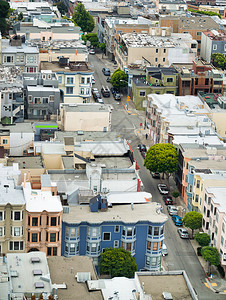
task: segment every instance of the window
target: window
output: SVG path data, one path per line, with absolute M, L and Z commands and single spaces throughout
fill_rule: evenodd
M 165 62 L 165 58 L 163 58 L 163 62 Z
M 81 77 L 81 84 L 85 84 L 85 77 Z
M 91 81 L 91 78 L 89 76 L 87 79 L 87 83 L 88 85 Z
M 13 220 L 14 220 L 18 221 L 16 220 L 20 221 L 21 219 L 21 215 L 20 217 L 21 213 L 20 211 L 16 211 L 14 212 L 14 216 Z
M 127 228 L 127 236 L 132 236 L 132 228 Z
M 75 237 L 76 235 L 76 228 L 71 228 L 70 235 L 71 237 Z
M 90 93 L 90 89 L 88 87 L 86 90 L 86 95 L 89 95 Z
M 150 262 L 151 260 L 149 256 L 146 256 L 146 266 L 150 266 Z
M 152 235 L 152 226 L 149 226 L 148 233 L 150 235 Z
M 197 182 L 196 187 L 199 188 L 200 188 L 200 180 L 197 180 Z
M 110 241 L 111 237 L 111 234 L 108 232 L 104 232 L 103 235 L 103 240 L 106 241 Z
M 166 53 L 166 49 L 164 49 L 163 52 Z
M 60 83 L 61 85 L 62 81 L 62 76 L 58 76 L 58 83 Z
M 151 265 L 154 266 L 158 265 L 157 264 L 157 257 L 152 257 L 151 261 Z
M 173 81 L 173 78 L 167 78 L 167 82 L 170 83 L 174 82 Z
M 36 233 L 32 233 L 31 237 L 32 235 L 32 242 L 38 242 L 38 234 Z
M 119 246 L 119 242 L 120 241 L 116 240 L 114 242 L 114 248 L 118 248 Z
M 160 229 L 160 234 L 161 236 L 164 232 L 164 226 L 161 226 Z
M 210 210 L 207 210 L 207 217 L 211 216 L 210 215 Z
M 3 221 L 4 219 L 4 211 L 0 211 L 0 221 Z
M 19 227 L 14 227 L 14 234 L 12 235 L 16 236 L 20 236 L 21 234 L 21 228 Z
M 74 82 L 74 78 L 72 77 L 67 77 L 67 84 L 73 84 Z
M 56 226 L 57 224 L 57 220 L 56 219 L 58 218 L 54 217 L 51 217 L 51 221 L 50 226 Z
M 4 62 L 11 63 L 15 62 L 14 61 L 14 60 L 13 56 L 4 56 Z
M 140 91 L 139 96 L 142 97 L 146 95 L 146 92 L 144 91 Z
M 84 88 L 81 88 L 80 92 L 83 96 L 84 94 Z
M 68 252 L 68 245 L 70 244 L 66 243 L 65 244 L 65 252 Z
M 71 253 L 75 253 L 75 244 L 73 243 L 74 244 L 70 244 L 70 251 Z
M 32 217 L 32 226 L 38 226 L 38 217 Z
M 215 43 L 213 46 L 213 50 L 217 50 L 217 45 Z
M 120 230 L 120 226 L 118 225 L 116 225 L 114 229 L 114 232 L 119 232 Z
M 222 223 L 222 230 L 224 234 L 225 232 L 225 223 Z
M 5 227 L 0 227 L 0 236 L 4 236 L 5 234 Z
M 221 236 L 221 244 L 223 247 L 224 243 L 224 238 L 225 237 Z
M 157 251 L 158 249 L 158 244 L 159 243 L 155 242 L 153 244 L 153 251 Z
M 156 53 L 158 53 L 158 49 L 156 49 Z
M 52 102 L 54 102 L 54 95 L 50 95 L 49 97 L 49 101 Z
M 73 87 L 66 87 L 66 94 L 73 94 Z
M 155 62 L 158 62 L 158 58 L 155 58 Z
M 50 233 L 50 242 L 56 242 L 56 233 Z
M 22 240 L 22 242 L 16 241 L 10 241 L 9 246 L 9 250 L 15 250 L 13 251 L 22 250 L 24 249 L 24 244 Z
M 8 144 L 8 140 L 7 139 L 3 139 L 3 144 Z
M 216 213 L 216 220 L 217 224 L 219 220 L 219 215 L 220 214 Z
M 49 98 L 47 97 L 43 97 L 42 100 L 43 105 L 44 104 L 48 104 L 49 100 Z
M 154 236 L 158 236 L 159 234 L 159 227 L 154 227 Z
M 197 32 L 197 36 L 201 36 L 202 32 Z
M 199 197 L 200 196 L 196 194 L 195 197 L 195 201 L 197 204 Z
M 27 67 L 27 73 L 35 73 L 36 71 L 36 67 Z

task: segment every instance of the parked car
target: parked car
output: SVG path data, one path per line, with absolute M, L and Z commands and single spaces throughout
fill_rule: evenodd
M 142 151 L 141 150 L 141 155 L 144 159 L 146 155 L 146 152 Z
M 110 90 L 113 96 L 117 93 L 118 93 L 117 88 L 116 90 L 113 86 Z
M 98 98 L 97 101 L 98 103 L 103 104 L 104 104 L 104 102 L 102 98 Z
M 93 49 L 92 49 L 88 52 L 90 53 L 88 54 L 95 55 L 95 50 Z
M 181 238 L 186 239 L 190 238 L 189 237 L 188 231 L 187 230 L 183 228 L 179 228 L 178 231 L 179 234 Z
M 98 92 L 98 89 L 96 88 L 92 88 L 92 96 L 93 94 Z
M 103 68 L 102 71 L 105 76 L 110 76 L 110 69 L 108 68 Z
M 173 201 L 171 196 L 167 195 L 164 195 L 163 197 L 163 201 L 164 201 L 166 205 L 173 205 Z
M 176 206 L 170 205 L 168 205 L 167 209 L 170 216 L 177 215 L 178 213 Z
M 164 194 L 165 195 L 169 194 L 169 191 L 166 185 L 164 184 L 158 184 L 158 186 L 157 186 L 160 193 L 160 194 Z
M 94 100 L 97 101 L 97 99 L 101 98 L 101 96 L 99 92 L 95 92 L 93 95 Z
M 163 244 L 162 249 L 162 256 L 164 256 L 168 255 L 168 252 L 166 244 Z
M 147 150 L 146 145 L 142 144 L 138 144 L 138 148 L 140 152 L 146 152 Z
M 114 99 L 117 101 L 121 101 L 121 95 L 119 93 L 115 93 L 114 95 Z
M 91 78 L 92 84 L 95 84 L 95 79 L 93 75 L 92 76 Z
M 172 218 L 172 219 L 176 226 L 182 226 L 183 225 L 182 220 L 182 218 L 181 217 L 177 215 L 173 215 Z
M 111 77 L 107 77 L 106 81 L 109 82 L 111 81 Z
M 103 86 L 102 85 L 101 92 L 104 98 L 105 97 L 110 97 L 110 90 L 108 86 L 105 87 Z
M 158 172 L 151 172 L 152 178 L 156 179 L 160 179 L 160 173 Z

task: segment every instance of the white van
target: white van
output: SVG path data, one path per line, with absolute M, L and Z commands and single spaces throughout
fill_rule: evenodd
M 162 249 L 162 256 L 164 256 L 168 255 L 168 252 L 166 244 L 163 244 Z

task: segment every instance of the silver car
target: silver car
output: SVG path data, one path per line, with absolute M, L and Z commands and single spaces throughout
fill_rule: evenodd
M 187 230 L 183 228 L 179 228 L 178 231 L 179 234 L 181 238 L 186 239 L 190 238 L 189 237 L 189 234 Z

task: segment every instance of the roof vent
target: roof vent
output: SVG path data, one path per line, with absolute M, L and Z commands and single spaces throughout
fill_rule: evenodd
M 35 282 L 35 288 L 44 288 L 44 283 L 42 282 Z
M 40 258 L 38 257 L 32 257 L 31 259 L 31 263 L 39 263 L 40 262 Z
M 33 275 L 35 276 L 42 275 L 42 270 L 33 270 Z
M 91 273 L 89 272 L 78 272 L 75 276 L 75 277 L 77 280 L 77 282 L 86 282 L 87 280 L 91 280 Z

